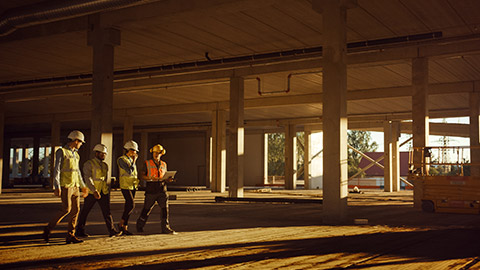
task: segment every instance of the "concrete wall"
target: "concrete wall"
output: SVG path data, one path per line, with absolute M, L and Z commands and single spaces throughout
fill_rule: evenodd
M 168 170 L 176 170 L 177 172 L 176 178 L 177 182 L 170 185 L 187 186 L 205 186 L 206 182 L 206 159 L 205 161 L 206 151 L 206 140 L 205 132 L 176 132 L 174 133 L 167 133 L 149 134 L 149 148 L 155 144 L 160 143 L 167 151 L 166 155 L 161 159 L 168 163 Z M 149 159 L 151 156 L 149 152 Z

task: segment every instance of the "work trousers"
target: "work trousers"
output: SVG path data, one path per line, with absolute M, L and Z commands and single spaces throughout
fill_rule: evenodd
M 78 223 L 78 229 L 83 229 L 85 226 L 87 217 L 89 213 L 97 201 L 101 209 L 105 223 L 109 232 L 111 232 L 115 230 L 113 223 L 113 220 L 110 209 L 110 194 L 102 194 L 100 199 L 96 199 L 93 194 L 90 194 L 85 198 L 83 207 L 80 212 Z
M 140 219 L 145 222 L 153 209 L 156 201 L 160 207 L 160 208 L 165 209 L 163 208 L 168 208 L 168 197 L 167 193 L 163 192 L 158 193 L 150 194 L 145 194 L 144 205 L 141 214 L 139 218 Z M 169 218 L 163 214 L 162 215 L 162 219 Z
M 121 189 L 122 194 L 125 200 L 124 211 L 123 210 L 122 220 L 124 220 L 124 225 L 128 225 L 128 221 L 129 217 L 133 211 L 134 207 L 135 206 L 134 201 L 136 190 Z
M 68 234 L 74 235 L 79 211 L 80 207 L 80 193 L 78 187 L 71 187 L 69 188 L 61 187 L 61 201 L 62 203 L 61 208 L 54 217 L 48 224 L 48 229 L 51 231 L 64 217 L 70 213 L 70 219 L 68 225 Z

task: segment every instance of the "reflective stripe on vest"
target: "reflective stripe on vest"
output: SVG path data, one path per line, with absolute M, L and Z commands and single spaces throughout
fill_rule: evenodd
M 80 157 L 77 151 L 73 151 L 69 149 L 61 147 L 63 154 L 62 161 L 60 168 L 60 187 L 80 187 L 80 176 L 79 161 Z
M 120 181 L 119 179 L 121 189 L 126 189 L 133 190 L 137 188 L 139 183 L 137 171 L 136 167 L 133 163 L 134 169 L 131 175 L 125 170 L 119 166 L 119 174 Z M 118 160 L 123 159 L 128 166 L 131 167 L 133 162 L 130 158 L 125 155 L 124 155 L 119 158 L 120 159 Z
M 95 158 L 88 161 L 86 161 L 91 163 L 92 173 L 92 178 L 94 181 L 94 185 L 96 190 L 104 194 L 108 194 L 110 190 L 109 186 L 106 180 L 108 172 L 108 168 L 106 164 L 104 162 L 100 162 L 97 158 Z M 93 193 L 90 189 L 88 193 L 93 194 Z
M 160 171 L 157 167 L 154 161 L 154 160 L 151 159 L 146 161 L 147 173 L 147 177 L 151 178 L 152 177 L 156 177 L 160 178 L 164 176 L 166 172 L 166 163 L 163 161 L 159 161 L 161 162 L 160 167 Z

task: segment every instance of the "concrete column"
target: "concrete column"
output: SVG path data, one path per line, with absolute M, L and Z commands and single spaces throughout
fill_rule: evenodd
M 479 120 L 480 116 L 480 92 L 475 91 L 470 93 L 469 97 L 470 109 L 470 144 L 471 148 L 470 153 L 472 166 L 470 167 L 471 173 L 470 171 L 471 176 L 480 177 L 480 134 L 479 136 L 480 128 Z
M 263 150 L 264 156 L 264 161 L 263 159 L 264 167 L 264 182 L 263 180 L 264 185 L 269 184 L 269 178 L 268 180 L 269 175 L 268 170 L 268 157 L 269 153 L 268 149 L 269 143 L 268 137 L 269 137 L 268 133 L 264 133 L 264 152 Z
M 134 131 L 133 124 L 133 117 L 129 116 L 126 116 L 124 120 L 124 133 L 123 131 L 124 138 L 123 142 L 125 143 L 126 142 L 133 139 L 133 129 Z
M 139 144 L 139 155 L 138 159 L 136 163 L 138 168 L 141 168 L 143 163 L 149 158 L 149 154 L 150 154 L 149 150 L 151 146 L 148 145 L 149 141 L 148 140 L 148 132 L 141 132 L 141 136 Z M 141 182 L 140 180 L 140 185 L 144 187 L 146 186 L 146 182 L 142 180 Z M 133 137 L 133 131 L 132 133 L 132 139 Z M 123 133 L 126 134 L 128 133 Z M 123 149 L 123 144 L 122 147 Z
M 28 176 L 29 169 L 28 154 L 29 152 L 27 147 L 29 146 L 25 146 L 23 147 L 22 156 L 22 168 L 21 175 L 23 179 L 27 178 Z
M 19 161 L 19 150 L 16 146 L 12 148 L 14 148 L 13 155 L 12 173 L 12 178 L 17 178 L 19 173 L 19 165 L 18 167 Z
M 4 173 L 3 174 L 4 162 L 4 142 L 5 138 L 4 134 L 5 118 L 5 111 L 4 100 L 0 98 L 0 195 L 2 192 L 3 182 L 7 182 L 9 180 L 7 179 L 3 179 Z M 9 167 L 5 165 L 5 169 L 8 171 Z M 8 164 L 8 161 L 4 163 Z
M 391 192 L 393 188 L 392 187 L 392 175 L 393 177 L 392 168 L 392 158 L 392 128 L 391 121 L 384 121 L 384 191 L 387 192 Z
M 285 190 L 292 190 L 296 189 L 296 182 L 297 178 L 296 167 L 297 160 L 296 155 L 296 128 L 294 124 L 288 124 L 285 129 Z
M 212 135 L 212 127 L 208 127 L 205 134 L 206 158 L 205 156 L 206 166 L 206 180 L 205 184 L 207 189 L 211 189 L 212 177 L 212 154 L 213 148 L 212 144 L 213 140 Z
M 51 126 L 51 149 L 50 154 L 51 152 L 50 161 L 50 173 L 51 171 L 50 178 L 50 187 L 53 187 L 53 180 L 55 161 L 55 154 L 57 150 L 61 147 L 60 138 L 60 122 L 56 120 L 53 120 Z
M 33 139 L 33 148 L 32 167 L 32 180 L 34 180 L 34 182 L 38 181 L 38 177 L 39 161 L 40 140 L 40 137 L 36 136 Z
M 413 147 L 424 147 L 428 145 L 429 126 L 428 103 L 428 58 L 421 57 L 423 58 L 416 58 L 412 60 L 412 85 L 413 89 L 412 104 L 412 113 L 413 125 L 412 129 L 413 139 Z M 421 207 L 421 199 L 423 196 L 423 188 L 419 182 L 414 183 L 414 207 L 420 209 Z M 422 163 L 422 155 L 421 151 L 414 151 L 413 162 L 414 160 L 414 170 L 418 169 L 425 173 L 426 167 L 418 165 Z
M 225 110 L 217 110 L 212 112 L 212 144 L 211 142 L 212 150 L 212 156 L 211 160 L 212 170 L 212 182 L 210 187 L 212 192 L 226 192 L 226 119 L 227 115 Z
M 229 129 L 229 135 L 227 157 L 228 170 L 227 175 L 227 179 L 229 190 L 229 197 L 238 198 L 243 197 L 244 171 L 244 79 L 241 77 L 232 77 L 230 80 L 230 106 Z
M 110 153 L 112 153 L 113 147 L 113 79 L 114 57 L 114 45 L 120 45 L 120 31 L 104 25 L 99 14 L 89 16 L 88 45 L 93 47 L 93 70 L 92 93 L 92 113 L 91 136 L 91 146 L 101 143 L 105 145 Z M 107 155 L 105 161 L 111 169 L 112 167 L 112 155 Z M 111 170 L 110 168 L 108 178 L 111 176 Z
M 391 126 L 391 141 L 392 149 L 391 153 L 392 161 L 391 163 L 392 167 L 391 171 L 392 173 L 392 191 L 399 191 L 400 189 L 400 159 L 399 140 L 401 133 L 401 123 L 398 121 L 392 121 Z
M 2 162 L 0 162 L 0 172 L 2 172 L 2 167 L 4 168 L 0 181 L 0 195 L 2 189 L 7 187 L 10 186 L 10 175 L 9 168 L 11 155 L 10 151 L 11 145 L 11 138 L 4 135 L 3 152 L 3 166 L 2 166 Z
M 311 130 L 307 127 L 305 127 L 304 132 L 304 141 L 305 139 L 304 146 L 304 188 L 305 190 L 309 189 L 310 185 L 310 166 L 311 138 Z
M 314 9 L 322 10 L 323 32 L 323 101 L 323 125 L 324 156 L 323 163 L 324 170 L 323 185 L 323 223 L 337 223 L 342 222 L 346 219 L 347 213 L 348 184 L 347 153 L 347 103 L 346 99 L 347 93 L 346 38 L 346 13 L 347 5 L 354 5 L 356 1 L 336 0 L 323 0 L 325 1 L 314 0 L 312 3 Z
M 49 169 L 50 152 L 51 148 L 49 147 L 45 147 L 45 153 L 43 163 L 44 167 L 42 172 L 42 176 L 45 178 L 47 178 L 48 177 Z

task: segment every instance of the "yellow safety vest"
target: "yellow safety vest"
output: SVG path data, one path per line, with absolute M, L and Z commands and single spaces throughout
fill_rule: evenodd
M 63 156 L 60 171 L 60 186 L 68 188 L 71 187 L 78 187 L 82 186 L 79 165 L 80 156 L 79 156 L 78 152 L 72 150 L 67 148 L 62 148 Z
M 109 194 L 110 190 L 110 184 L 108 180 L 107 182 L 108 172 L 108 165 L 104 162 L 99 161 L 97 158 L 93 158 L 95 159 L 88 160 L 87 162 L 91 163 L 92 173 L 92 178 L 94 182 L 95 189 L 99 192 L 105 194 Z M 89 194 L 93 194 L 93 191 L 89 190 Z
M 123 155 L 117 160 L 117 164 L 120 159 L 122 159 L 126 162 L 129 167 L 134 166 L 134 170 L 133 170 L 132 174 L 129 173 L 125 170 L 119 166 L 119 174 L 120 181 L 119 179 L 121 189 L 125 189 L 132 190 L 137 189 L 139 182 L 138 176 L 137 169 L 132 159 L 125 155 Z

